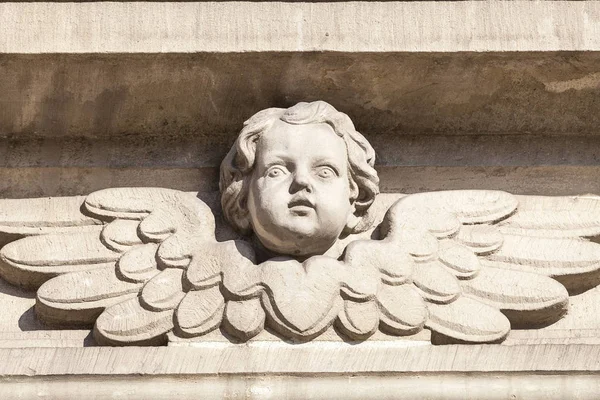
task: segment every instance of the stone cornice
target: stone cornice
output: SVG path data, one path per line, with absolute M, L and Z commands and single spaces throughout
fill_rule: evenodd
M 144 347 L 31 348 L 0 349 L 0 374 L 3 378 L 58 376 L 64 375 L 85 377 L 138 375 L 151 377 L 168 375 L 187 376 L 256 375 L 344 375 L 426 373 L 568 373 L 575 372 L 596 374 L 600 372 L 600 344 L 456 345 L 432 346 L 422 342 L 392 341 L 378 341 L 355 344 L 331 342 L 314 342 L 291 346 L 285 343 L 264 341 L 241 345 L 212 342 L 192 346 Z
M 330 3 L 236 2 L 176 3 L 167 2 L 31 3 L 0 3 L 0 53 L 144 53 L 316 51 L 354 52 L 476 52 L 499 51 L 600 51 L 600 2 L 574 2 L 566 1 L 459 2 L 352 2 Z

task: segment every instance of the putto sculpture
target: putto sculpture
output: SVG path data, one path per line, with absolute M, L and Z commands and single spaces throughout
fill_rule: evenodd
M 378 193 L 378 176 L 374 168 L 375 152 L 363 136 L 356 131 L 348 116 L 336 110 L 325 102 L 301 103 L 289 109 L 272 108 L 259 112 L 247 121 L 237 140 L 221 166 L 222 205 L 225 217 L 238 231 L 254 233 L 264 247 L 271 252 L 302 257 L 325 254 L 343 233 L 355 233 L 366 230 L 370 224 L 361 221 Z
M 224 218 L 242 235 L 238 240 L 217 241 L 214 211 L 194 194 L 159 188 L 119 188 L 102 190 L 83 197 L 18 200 L 0 200 L 0 231 L 19 238 L 0 249 L 0 275 L 9 282 L 37 290 L 36 314 L 45 322 L 62 326 L 93 325 L 96 339 L 103 344 L 164 344 L 169 334 L 184 338 L 199 338 L 218 329 L 231 340 L 248 341 L 266 329 L 290 342 L 309 341 L 329 330 L 350 341 L 366 340 L 378 330 L 393 336 L 411 335 L 427 328 L 438 338 L 448 341 L 474 343 L 501 342 L 514 327 L 534 329 L 554 323 L 568 311 L 569 295 L 586 290 L 600 283 L 600 245 L 587 239 L 600 235 L 600 198 L 593 196 L 565 197 L 514 196 L 505 192 L 473 190 L 378 196 L 378 177 L 374 168 L 375 152 L 346 115 L 319 100 L 285 109 L 265 109 L 248 120 L 221 166 L 221 201 Z

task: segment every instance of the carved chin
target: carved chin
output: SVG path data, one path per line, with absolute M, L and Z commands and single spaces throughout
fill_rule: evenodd
M 265 248 L 277 254 L 295 256 L 303 256 L 322 255 L 334 244 L 337 239 L 337 235 L 329 235 L 318 232 L 313 227 L 298 225 L 294 225 L 294 229 L 278 229 L 278 231 L 265 235 L 261 235 L 256 231 L 256 235 Z
M 320 255 L 324 254 L 334 243 L 335 239 L 316 240 L 313 238 L 308 238 L 299 238 L 294 242 L 287 242 L 283 244 L 265 243 L 261 241 L 266 248 L 280 255 L 287 255 L 297 257 Z

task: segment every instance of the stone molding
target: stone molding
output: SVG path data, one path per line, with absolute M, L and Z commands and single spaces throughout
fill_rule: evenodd
M 165 347 L 82 347 L 65 348 L 71 344 L 62 341 L 53 343 L 41 340 L 46 334 L 28 335 L 27 344 L 49 347 L 0 348 L 0 399 L 24 399 L 55 398 L 63 400 L 86 398 L 101 399 L 171 399 L 175 393 L 179 399 L 196 399 L 201 392 L 204 399 L 262 399 L 277 398 L 300 399 L 356 399 L 392 397 L 396 399 L 498 399 L 519 398 L 552 400 L 572 398 L 595 399 L 599 397 L 600 348 L 597 331 L 580 330 L 576 332 L 577 339 L 565 339 L 569 332 L 555 331 L 514 331 L 504 345 L 456 345 L 432 346 L 422 341 L 398 341 L 380 340 L 356 345 L 326 340 L 291 346 L 272 339 L 240 345 L 227 342 L 180 343 Z M 17 340 L 9 343 L 7 334 L 1 334 L 0 345 L 22 346 L 22 335 L 14 335 Z M 84 332 L 79 330 L 78 337 L 83 338 Z
M 286 343 L 265 341 L 240 345 L 227 343 L 209 342 L 192 346 L 140 347 L 35 348 L 0 349 L 0 359 L 5 360 L 0 367 L 0 377 L 35 377 L 70 375 L 74 376 L 129 375 L 153 376 L 168 375 L 188 376 L 249 375 L 306 375 L 349 374 L 450 373 L 542 373 L 546 372 L 563 373 L 573 372 L 584 373 L 600 373 L 600 344 L 494 345 L 455 345 L 433 346 L 422 344 L 418 345 L 405 341 L 384 341 L 366 342 L 358 346 L 349 343 L 313 342 L 291 346 Z
M 178 399 L 184 400 L 204 399 L 264 399 L 283 398 L 292 400 L 319 399 L 340 399 L 355 400 L 391 398 L 401 400 L 425 399 L 436 400 L 476 400 L 483 399 L 494 400 L 517 399 L 563 400 L 567 399 L 596 400 L 600 394 L 597 375 L 585 373 L 553 374 L 527 373 L 513 373 L 474 374 L 470 373 L 445 373 L 425 374 L 415 373 L 380 375 L 335 375 L 315 376 L 271 375 L 251 376 L 243 375 L 182 377 L 178 376 L 91 376 L 83 378 L 68 376 L 54 376 L 46 378 L 35 378 L 11 377 L 1 381 L 0 394 L 3 399 L 37 399 L 45 397 L 67 400 L 79 400 L 83 396 L 94 399 L 169 400 L 176 394 Z
M 204 399 L 262 399 L 277 398 L 300 399 L 355 399 L 376 398 L 413 399 L 417 398 L 440 399 L 496 399 L 519 398 L 552 400 L 569 398 L 596 399 L 600 396 L 599 371 L 600 345 L 523 345 L 507 346 L 493 345 L 408 347 L 404 344 L 371 344 L 367 346 L 335 345 L 313 343 L 291 347 L 272 343 L 231 347 L 176 348 L 66 348 L 0 349 L 0 397 L 4 399 L 37 399 L 44 396 L 66 400 L 85 397 L 97 399 L 171 399 L 175 393 L 178 399 L 196 399 L 201 392 Z
M 0 53 L 116 53 L 318 51 L 361 52 L 554 51 L 600 51 L 600 3 L 593 1 L 535 1 L 495 2 L 460 1 L 456 2 L 353 2 L 329 3 L 235 2 L 165 3 L 161 2 L 117 3 L 110 2 L 88 3 L 0 3 Z

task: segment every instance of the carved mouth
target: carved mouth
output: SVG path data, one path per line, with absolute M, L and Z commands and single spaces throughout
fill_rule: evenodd
M 291 200 L 288 204 L 288 208 L 303 207 L 307 207 L 313 209 L 315 208 L 314 204 L 309 200 L 305 198 L 296 198 Z

